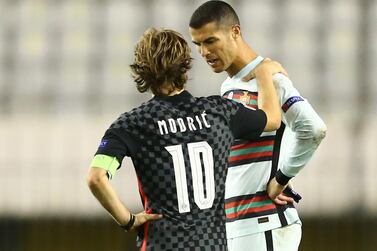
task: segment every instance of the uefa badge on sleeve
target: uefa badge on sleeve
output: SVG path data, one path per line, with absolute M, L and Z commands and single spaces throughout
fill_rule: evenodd
M 103 139 L 105 140 L 102 140 L 99 146 L 99 148 L 105 148 L 107 145 L 109 141 L 110 140 Z

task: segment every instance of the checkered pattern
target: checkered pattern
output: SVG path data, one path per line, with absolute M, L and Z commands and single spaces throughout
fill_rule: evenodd
M 172 99 L 154 98 L 128 113 L 124 113 L 119 119 L 115 121 L 103 138 L 109 140 L 108 147 L 99 149 L 98 153 L 116 156 L 121 159 L 120 152 L 131 157 L 140 183 L 145 209 L 150 212 L 163 214 L 163 219 L 152 223 L 140 231 L 139 236 L 140 243 L 146 242 L 146 250 L 226 250 L 225 216 L 224 205 L 224 196 L 227 161 L 229 151 L 233 138 L 229 125 L 230 118 L 239 109 L 239 105 L 216 96 L 205 98 L 195 98 L 186 92 Z M 187 143 L 197 142 L 206 140 L 213 150 L 215 183 L 215 197 L 212 208 L 201 210 L 194 201 L 191 170 L 187 147 Z M 173 161 L 170 154 L 166 151 L 165 146 L 181 144 L 183 149 L 190 206 L 190 212 L 179 214 Z M 173 133 L 161 135 L 157 122 L 161 120 L 200 116 L 204 111 L 207 115 L 206 119 L 212 127 L 198 130 Z

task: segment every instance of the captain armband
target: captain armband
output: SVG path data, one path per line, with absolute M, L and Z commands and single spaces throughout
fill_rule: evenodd
M 113 179 L 112 178 L 115 174 L 116 171 L 120 165 L 116 157 L 114 157 L 106 155 L 100 154 L 96 154 L 98 155 L 95 155 L 91 163 L 91 167 L 95 167 L 100 168 L 106 170 L 109 176 L 109 179 Z
M 285 114 L 291 106 L 296 103 L 302 101 L 306 101 L 300 96 L 293 96 L 291 97 L 287 100 L 286 101 L 282 106 L 282 110 L 283 110 Z

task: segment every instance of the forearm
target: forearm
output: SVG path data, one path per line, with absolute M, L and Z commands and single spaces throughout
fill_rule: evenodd
M 295 176 L 301 171 L 311 158 L 313 155 L 319 144 L 320 143 L 314 143 L 310 140 L 296 140 L 296 141 L 292 150 L 282 164 L 281 169 L 282 174 L 288 177 L 289 178 L 291 178 Z
M 258 108 L 263 110 L 267 116 L 267 123 L 265 131 L 269 131 L 276 130 L 280 126 L 281 116 L 280 110 L 280 106 L 275 88 L 273 84 L 272 75 L 270 71 L 261 69 L 255 71 L 255 74 L 258 85 Z
M 108 212 L 114 219 L 119 225 L 124 225 L 128 223 L 130 219 L 130 211 L 125 207 L 108 181 L 107 177 L 104 176 L 99 178 L 95 181 L 88 182 L 89 187 L 92 193 L 100 203 Z
M 325 136 L 326 132 L 326 127 L 322 120 L 308 120 L 306 121 L 301 121 L 299 126 L 295 130 L 295 135 L 294 142 L 291 142 L 292 150 L 288 152 L 286 158 L 282 161 L 282 165 L 277 175 L 277 179 L 281 184 L 293 177 L 297 175 L 304 167 L 311 158 L 318 147 L 322 140 Z

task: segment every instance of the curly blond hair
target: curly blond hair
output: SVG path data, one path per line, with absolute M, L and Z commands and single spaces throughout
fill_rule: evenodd
M 144 92 L 151 90 L 154 95 L 167 95 L 175 90 L 179 90 L 183 88 L 187 80 L 187 72 L 191 67 L 191 50 L 182 35 L 175 31 L 167 29 L 158 30 L 154 28 L 149 28 L 143 35 L 136 45 L 134 53 L 134 63 L 130 65 L 132 72 L 132 76 L 136 84 L 137 88 L 140 92 Z

